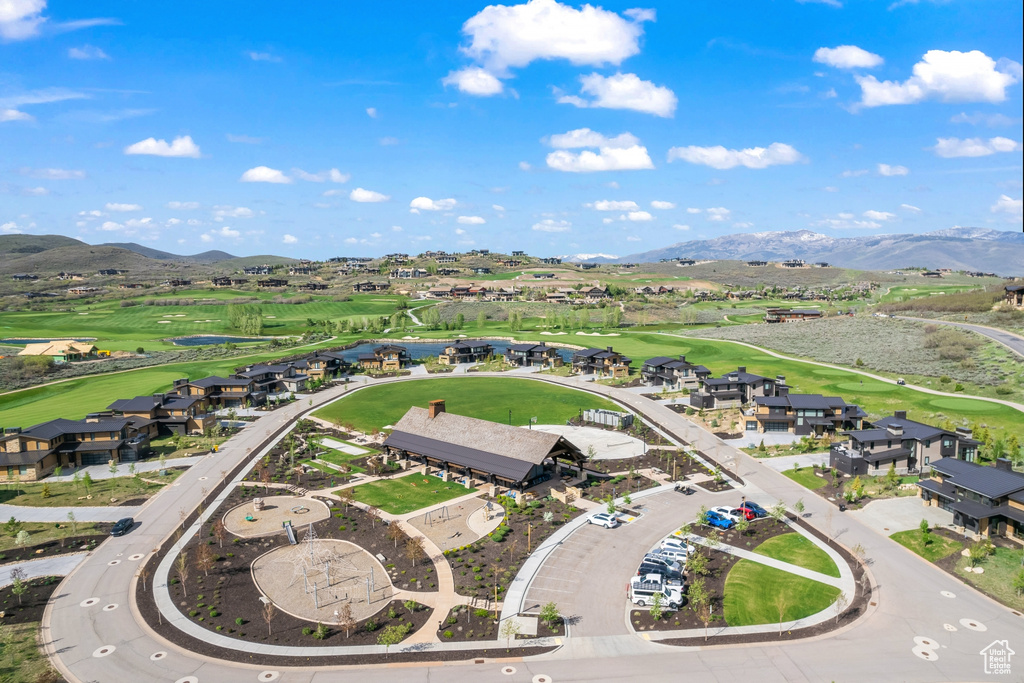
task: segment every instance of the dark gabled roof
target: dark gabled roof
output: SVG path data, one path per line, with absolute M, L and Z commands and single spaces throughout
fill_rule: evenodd
M 898 458 L 909 456 L 911 453 L 910 449 L 900 447 L 881 451 L 877 451 L 869 453 L 864 453 L 863 458 L 866 462 L 872 463 L 900 459 Z
M 770 407 L 788 407 L 790 404 L 786 397 L 782 396 L 783 397 L 755 397 L 755 405 L 764 405 Z
M 514 481 L 520 481 L 526 478 L 534 465 L 528 462 L 476 449 L 395 430 L 385 441 L 384 445 L 412 452 L 424 456 L 441 459 L 462 466 L 485 472 Z
M 109 432 L 121 430 L 129 421 L 123 418 L 119 418 L 94 422 L 87 422 L 83 420 L 69 420 L 61 418 L 36 425 L 22 432 L 21 435 L 48 440 L 66 434 L 94 432 Z
M 875 426 L 885 429 L 890 425 L 899 425 L 903 427 L 903 438 L 908 438 L 919 440 L 936 438 L 944 434 L 952 434 L 952 433 L 937 427 L 918 422 L 904 418 L 897 418 L 894 416 L 889 416 L 873 422 Z
M 407 348 L 400 346 L 391 344 L 387 344 L 373 348 L 373 353 L 378 354 L 390 352 L 407 353 Z
M 137 396 L 130 399 L 119 399 L 107 406 L 107 409 L 122 412 L 148 412 L 153 410 L 158 404 L 158 400 L 152 396 Z
M 1024 285 L 1009 285 L 1005 287 L 1005 291 L 1012 292 L 1020 291 L 1024 290 Z
M 932 469 L 950 478 L 954 486 L 966 489 L 987 497 L 995 499 L 1014 493 L 1024 491 L 1024 474 L 988 466 L 983 466 L 954 458 L 942 458 L 931 462 Z
M 508 349 L 509 351 L 526 352 L 532 351 L 536 347 L 541 345 L 529 343 L 521 343 L 517 344 L 513 344 L 509 345 Z
M 815 394 L 791 394 L 786 397 L 789 401 L 789 404 L 795 409 L 825 409 L 833 407 L 823 395 Z
M 707 377 L 703 381 L 707 384 L 714 386 L 733 383 L 748 384 L 753 384 L 759 381 L 774 381 L 770 378 L 745 372 L 732 372 L 730 373 L 725 373 L 722 377 L 716 378 Z M 732 379 L 734 377 L 737 379 Z
M 593 357 L 603 353 L 607 353 L 605 349 L 597 348 L 588 348 L 583 350 L 575 351 L 573 356 L 580 357 Z
M 378 360 L 377 354 L 372 353 L 362 353 L 357 355 L 357 359 L 360 361 L 373 361 Z
M 205 378 L 190 382 L 191 385 L 203 388 L 211 388 L 217 386 L 247 386 L 251 384 L 251 379 L 231 378 L 227 378 L 215 376 Z

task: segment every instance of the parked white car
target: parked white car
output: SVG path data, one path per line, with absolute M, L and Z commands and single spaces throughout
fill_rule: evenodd
M 611 514 L 602 512 L 592 514 L 587 518 L 588 524 L 593 524 L 605 527 L 606 528 L 616 528 L 619 524 L 618 518 Z
M 718 506 L 720 507 L 711 508 L 711 511 L 715 512 L 730 520 L 735 523 L 739 522 L 746 519 L 746 516 L 740 510 L 726 506 Z
M 687 543 L 682 539 L 674 536 L 671 536 L 662 540 L 659 549 L 678 551 L 687 554 L 695 551 L 695 546 Z

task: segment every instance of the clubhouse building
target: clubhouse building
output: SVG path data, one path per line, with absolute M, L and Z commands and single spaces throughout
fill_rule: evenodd
M 545 481 L 557 473 L 558 461 L 563 460 L 580 467 L 587 457 L 577 447 L 559 435 L 447 413 L 443 399 L 429 402 L 429 408 L 411 407 L 395 427 L 382 446 L 389 456 L 418 462 L 439 470 L 438 475 L 445 479 L 449 477 L 465 477 L 479 482 L 495 484 L 520 491 Z

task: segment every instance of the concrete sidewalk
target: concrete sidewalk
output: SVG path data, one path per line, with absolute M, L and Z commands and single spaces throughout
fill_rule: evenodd
M 26 573 L 24 578 L 31 579 L 46 576 L 66 576 L 89 555 L 85 552 L 76 552 L 47 558 L 0 566 L 0 588 L 12 584 L 11 571 L 20 568 Z

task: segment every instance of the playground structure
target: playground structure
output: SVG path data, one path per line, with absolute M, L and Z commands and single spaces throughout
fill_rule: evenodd
M 271 535 L 277 533 L 289 534 L 284 522 L 298 521 L 301 516 L 301 524 L 315 523 L 330 517 L 330 509 L 324 502 L 310 498 L 288 495 L 278 495 L 254 499 L 250 502 L 239 504 L 224 513 L 223 520 L 226 530 L 239 537 L 248 538 Z
M 386 570 L 375 557 L 355 544 L 345 541 L 319 538 L 311 524 L 306 527 L 302 540 L 296 544 L 277 548 L 257 558 L 252 565 L 253 578 L 260 590 L 282 610 L 294 616 L 316 622 L 335 623 L 335 613 L 346 603 L 357 620 L 368 618 L 388 604 L 394 593 L 392 584 Z

